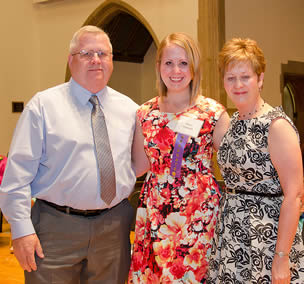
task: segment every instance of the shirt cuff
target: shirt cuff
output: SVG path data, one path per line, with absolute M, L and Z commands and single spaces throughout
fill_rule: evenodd
M 25 236 L 29 235 L 34 234 L 36 233 L 32 223 L 31 219 L 25 219 L 27 220 L 23 220 L 10 222 L 12 238 L 12 240 Z

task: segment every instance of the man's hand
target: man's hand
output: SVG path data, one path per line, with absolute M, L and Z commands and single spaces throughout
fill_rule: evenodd
M 26 236 L 15 239 L 12 242 L 14 251 L 14 255 L 15 255 L 19 263 L 23 269 L 29 272 L 37 270 L 37 266 L 35 260 L 35 253 L 36 251 L 37 256 L 41 258 L 45 257 L 44 256 L 42 248 L 39 240 L 36 234 L 32 234 Z

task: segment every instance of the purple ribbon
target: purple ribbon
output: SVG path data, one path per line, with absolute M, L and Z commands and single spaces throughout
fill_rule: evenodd
M 181 167 L 183 156 L 184 149 L 189 137 L 188 135 L 183 135 L 185 134 L 178 133 L 175 143 L 174 148 L 172 161 L 170 171 L 170 175 L 174 177 L 179 178 L 180 176 Z

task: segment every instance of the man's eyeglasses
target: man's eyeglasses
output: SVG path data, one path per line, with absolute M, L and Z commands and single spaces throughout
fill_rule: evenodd
M 92 50 L 86 51 L 87 50 L 82 50 L 78 52 L 77 53 L 71 54 L 73 56 L 79 54 L 81 58 L 88 60 L 92 60 L 96 53 L 101 60 L 105 60 L 109 59 L 112 54 L 111 52 L 105 52 L 101 50 L 96 51 Z

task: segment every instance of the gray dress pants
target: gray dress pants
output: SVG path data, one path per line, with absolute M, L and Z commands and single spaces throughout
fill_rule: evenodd
M 42 259 L 36 256 L 37 271 L 29 272 L 25 272 L 25 284 L 47 284 L 51 283 L 62 284 L 124 284 L 128 274 L 130 263 L 130 243 L 129 234 L 134 215 L 134 209 L 126 198 L 119 204 L 111 209 L 106 211 L 95 217 L 85 217 L 63 213 L 39 200 L 37 201 L 32 209 L 32 219 L 37 235 L 40 240 L 45 257 Z

